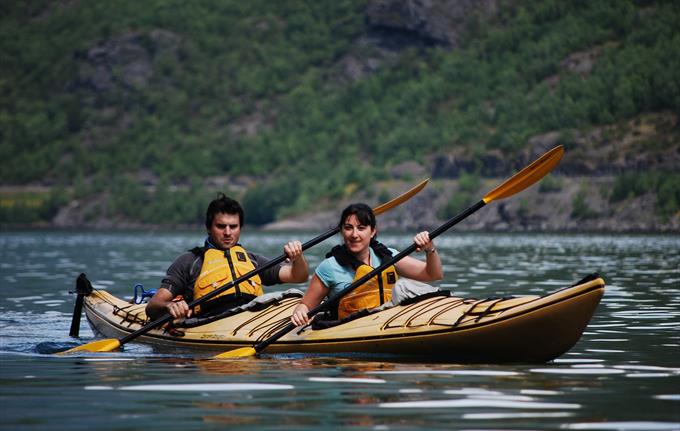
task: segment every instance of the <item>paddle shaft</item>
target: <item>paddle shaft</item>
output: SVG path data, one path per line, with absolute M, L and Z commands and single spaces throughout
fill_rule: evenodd
M 238 284 L 275 266 L 284 262 L 288 257 L 284 254 L 253 270 L 193 301 L 188 304 L 188 308 L 192 308 L 202 304 Z M 122 338 L 119 341 L 121 345 L 132 340 L 154 328 L 169 322 L 174 318 L 169 314 L 166 315 L 151 322 Z M 335 227 L 316 237 L 304 243 L 302 246 L 303 251 L 329 238 L 339 232 L 339 227 Z
M 318 305 L 306 313 L 309 319 L 320 312 L 328 309 L 335 304 L 344 296 L 348 294 L 375 276 L 413 252 L 417 249 L 417 245 L 414 243 L 357 280 L 350 285 L 327 300 Z M 458 215 L 452 218 L 436 229 L 429 233 L 430 240 L 435 238 L 487 204 L 484 200 L 480 200 L 479 202 L 471 206 Z M 265 340 L 264 340 L 253 347 L 258 353 L 297 327 L 291 322 L 286 326 Z
M 71 325 L 70 329 L 69 336 L 74 337 L 79 337 L 79 330 L 83 305 L 84 301 L 84 294 L 77 293 L 77 295 L 75 304 L 73 312 Z

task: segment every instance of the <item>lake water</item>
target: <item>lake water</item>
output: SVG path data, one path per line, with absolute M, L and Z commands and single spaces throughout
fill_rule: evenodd
M 680 430 L 680 235 L 632 235 L 462 234 L 451 230 L 436 241 L 447 272 L 441 286 L 461 296 L 541 295 L 573 283 L 590 272 L 599 272 L 607 282 L 607 291 L 594 317 L 578 344 L 563 356 L 548 364 L 447 364 L 335 356 L 285 355 L 221 361 L 210 360 L 205 353 L 155 351 L 146 345 L 130 342 L 121 352 L 62 356 L 46 353 L 37 346 L 81 344 L 94 339 L 83 317 L 78 341 L 68 336 L 74 299 L 69 293 L 79 272 L 85 272 L 96 287 L 129 298 L 136 283 L 154 289 L 175 255 L 203 241 L 200 234 L 180 232 L 74 233 L 33 231 L 0 233 L 0 388 L 0 429 L 22 430 L 239 429 L 308 430 L 348 428 L 371 430 L 446 429 Z M 280 245 L 293 236 L 305 241 L 315 234 L 248 233 L 241 240 L 247 247 L 272 257 L 281 254 Z M 333 238 L 307 252 L 312 268 L 338 239 Z M 403 248 L 410 244 L 411 235 L 387 234 L 380 238 L 392 247 Z

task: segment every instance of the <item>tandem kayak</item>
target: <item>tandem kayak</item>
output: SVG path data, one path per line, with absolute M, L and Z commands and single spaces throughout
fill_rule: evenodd
M 565 353 L 576 344 L 594 313 L 604 293 L 605 283 L 596 273 L 570 286 L 543 296 L 534 295 L 478 299 L 449 296 L 447 291 L 410 299 L 397 306 L 377 312 L 366 312 L 344 322 L 319 321 L 310 325 L 297 328 L 268 346 L 266 353 L 358 354 L 426 357 L 430 360 L 492 363 L 515 362 L 547 362 Z M 138 337 L 137 341 L 163 347 L 201 349 L 222 351 L 251 346 L 267 338 L 289 323 L 292 312 L 301 299 L 300 292 L 287 292 L 268 302 L 256 302 L 211 319 L 188 319 L 183 323 L 153 329 Z M 122 338 L 148 323 L 144 304 L 135 304 L 116 297 L 103 290 L 95 290 L 84 297 L 84 307 L 89 324 L 95 333 L 105 337 Z

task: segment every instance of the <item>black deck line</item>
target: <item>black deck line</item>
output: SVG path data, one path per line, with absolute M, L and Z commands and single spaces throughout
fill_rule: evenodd
M 355 338 L 345 338 L 329 340 L 283 341 L 277 341 L 276 345 L 283 345 L 288 346 L 301 345 L 333 344 L 363 341 L 379 340 L 400 339 L 410 337 L 419 337 L 435 335 L 460 331 L 465 331 L 482 327 L 492 323 L 496 323 L 522 316 L 540 310 L 533 308 L 518 314 L 479 324 L 467 326 L 463 328 L 452 327 L 413 334 L 404 333 L 400 334 L 378 335 Z M 189 347 L 190 344 L 209 344 L 230 347 L 238 347 L 251 346 L 258 341 L 238 342 L 230 342 L 219 340 L 210 340 L 194 339 L 185 341 L 178 337 L 159 335 L 146 333 L 140 336 L 160 340 L 166 340 L 174 342 L 179 346 Z M 544 304 L 540 309 L 590 293 L 596 290 L 603 289 L 605 285 L 597 284 L 588 289 L 560 299 Z M 106 318 L 101 320 L 127 334 L 134 332 Z M 553 294 L 575 286 L 571 286 L 551 293 L 533 300 L 537 301 Z M 102 314 L 95 311 L 86 302 L 85 307 L 101 318 Z M 520 305 L 526 305 L 533 301 L 531 301 Z

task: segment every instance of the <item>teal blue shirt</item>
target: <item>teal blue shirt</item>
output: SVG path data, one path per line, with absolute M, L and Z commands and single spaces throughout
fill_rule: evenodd
M 351 268 L 342 266 L 336 261 L 335 257 L 332 256 L 322 261 L 315 270 L 315 273 L 326 287 L 329 288 L 328 296 L 331 297 L 351 284 L 354 279 L 355 273 Z M 371 263 L 374 268 L 383 264 L 373 250 L 369 248 L 371 259 Z M 393 256 L 398 253 L 396 249 L 390 248 L 389 249 Z

